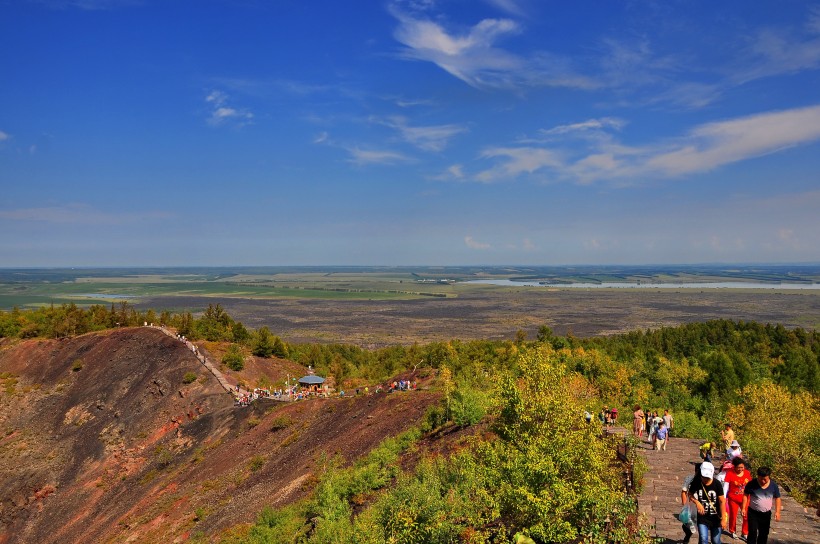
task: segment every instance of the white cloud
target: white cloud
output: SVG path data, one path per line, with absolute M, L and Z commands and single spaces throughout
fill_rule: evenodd
M 463 32 L 449 32 L 440 24 L 431 20 L 418 19 L 394 8 L 390 10 L 400 23 L 394 33 L 394 38 L 406 47 L 401 51 L 405 58 L 431 62 L 457 78 L 474 87 L 516 88 L 521 87 L 546 86 L 580 88 L 593 88 L 598 86 L 596 82 L 573 71 L 567 59 L 545 53 L 536 54 L 529 58 L 523 58 L 496 46 L 496 42 L 503 37 L 518 34 L 521 29 L 517 23 L 509 19 L 484 19 Z
M 398 152 L 386 150 L 364 150 L 357 147 L 346 148 L 352 157 L 349 162 L 362 166 L 370 164 L 394 164 L 410 160 L 408 157 Z
M 213 126 L 218 126 L 228 124 L 236 127 L 240 127 L 251 123 L 254 117 L 253 113 L 247 110 L 228 106 L 229 98 L 227 94 L 218 90 L 210 92 L 206 97 L 205 101 L 212 108 L 209 116 L 207 122 Z
M 533 251 L 537 250 L 537 249 L 536 245 L 528 238 L 523 239 L 523 249 L 526 251 Z
M 130 223 L 168 218 L 170 213 L 152 211 L 140 213 L 113 213 L 101 211 L 84 204 L 70 204 L 62 206 L 25 208 L 6 210 L 0 210 L 0 220 L 24 221 L 64 224 L 106 225 Z
M 562 167 L 563 163 L 556 152 L 545 148 L 525 147 L 513 148 L 509 147 L 505 148 L 499 148 L 486 149 L 481 153 L 481 158 L 500 158 L 501 162 L 492 168 L 481 172 L 475 177 L 478 181 L 489 183 L 504 179 L 514 178 L 524 173 L 531 174 L 546 167 L 558 168 Z
M 639 169 L 666 176 L 677 176 L 690 173 L 707 171 L 724 165 L 767 154 L 820 139 L 820 106 L 802 108 L 759 114 L 731 120 L 709 123 L 696 128 L 668 150 L 650 152 L 643 164 L 637 165 Z
M 460 164 L 455 164 L 446 169 L 447 173 L 455 179 L 464 179 L 463 166 Z
M 218 106 L 222 105 L 226 102 L 228 98 L 227 94 L 221 91 L 215 90 L 208 94 L 209 95 L 205 98 L 206 102 L 212 103 Z
M 566 125 L 560 125 L 549 129 L 541 130 L 540 133 L 546 136 L 573 134 L 582 134 L 592 132 L 598 132 L 604 129 L 609 128 L 619 130 L 625 125 L 625 121 L 615 118 L 606 117 L 597 119 L 590 119 L 586 121 L 578 123 Z
M 427 99 L 416 99 L 414 100 L 408 99 L 399 98 L 395 100 L 395 104 L 399 107 L 404 108 L 408 108 L 420 106 L 430 106 L 435 104 L 435 102 L 431 100 Z
M 400 116 L 395 116 L 384 119 L 374 119 L 374 121 L 398 131 L 403 140 L 423 150 L 437 152 L 441 151 L 447 146 L 448 142 L 453 136 L 468 131 L 465 126 L 452 124 L 427 126 L 410 126 L 405 118 Z
M 477 181 L 492 182 L 545 170 L 562 179 L 572 179 L 581 183 L 604 181 L 640 180 L 677 177 L 709 171 L 725 165 L 777 152 L 790 147 L 807 144 L 820 140 L 820 105 L 765 113 L 700 125 L 677 139 L 640 146 L 626 146 L 608 136 L 587 140 L 587 149 L 580 152 L 572 149 L 541 146 L 502 147 L 486 150 L 481 154 L 481 158 L 497 160 L 497 164 L 475 176 Z M 597 123 L 589 121 L 572 125 L 566 125 L 545 131 L 557 130 L 569 134 Z
M 795 30 L 765 29 L 750 37 L 742 67 L 734 70 L 730 77 L 731 81 L 737 84 L 741 84 L 760 78 L 796 73 L 806 70 L 812 70 L 820 68 L 820 37 L 817 37 L 818 31 L 812 30 L 820 18 L 815 11 L 806 24 L 812 35 L 808 37 Z
M 6 141 L 6 140 L 10 139 L 10 135 L 2 131 L 0 131 L 0 142 Z
M 314 144 L 319 144 L 324 143 L 328 141 L 329 136 L 328 132 L 324 131 L 323 131 L 316 136 L 313 141 Z
M 806 28 L 809 33 L 814 34 L 820 35 L 820 6 L 816 6 L 811 8 L 807 23 L 806 24 Z
M 486 243 L 482 243 L 477 241 L 471 236 L 465 236 L 464 241 L 467 247 L 473 249 L 480 250 L 484 250 L 491 249 L 491 245 Z
M 441 173 L 437 175 L 431 176 L 428 178 L 437 181 L 460 181 L 465 179 L 465 175 L 463 171 L 463 165 L 459 164 L 453 164 L 447 168 Z

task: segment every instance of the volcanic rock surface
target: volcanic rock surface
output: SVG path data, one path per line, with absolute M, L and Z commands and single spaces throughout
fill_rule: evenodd
M 335 399 L 319 399 L 288 403 L 263 400 L 246 407 L 235 407 L 232 399 L 183 344 L 149 327 L 94 333 L 70 339 L 0 341 L 0 544 L 24 543 L 115 542 L 183 542 L 196 533 L 214 538 L 227 528 L 253 520 L 265 505 L 284 505 L 307 495 L 315 484 L 317 463 L 321 457 L 338 455 L 347 464 L 387 438 L 418 422 L 438 395 L 424 391 Z M 185 375 L 192 372 L 198 376 L 191 384 L 182 383 Z

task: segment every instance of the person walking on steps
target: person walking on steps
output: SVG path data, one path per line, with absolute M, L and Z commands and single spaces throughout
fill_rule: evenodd
M 668 435 L 668 430 L 665 423 L 662 421 L 658 430 L 656 433 L 655 447 L 656 451 L 660 451 L 662 449 L 666 452 L 666 447 Z
M 743 517 L 748 519 L 748 542 L 752 544 L 767 544 L 772 516 L 772 509 L 774 509 L 774 519 L 779 523 L 781 515 L 781 496 L 778 485 L 770 478 L 771 470 L 767 467 L 760 467 L 757 471 L 757 478 L 745 485 L 742 505 Z
M 725 505 L 725 498 L 722 485 L 714 477 L 715 468 L 710 462 L 704 462 L 701 466 L 701 479 L 693 481 L 689 488 L 689 495 L 697 510 L 697 523 L 699 535 L 699 544 L 721 544 L 721 532 L 727 525 L 728 517 Z
M 697 539 L 698 531 L 696 521 L 697 512 L 693 507 L 693 503 L 689 499 L 688 490 L 693 481 L 700 480 L 701 475 L 700 471 L 702 463 L 696 463 L 694 473 L 688 475 L 684 480 L 681 490 L 681 504 L 688 514 L 688 518 L 684 524 L 683 519 L 681 519 L 684 533 L 683 544 L 688 544 L 693 533 Z
M 744 460 L 740 457 L 736 457 L 731 462 L 732 468 L 726 471 L 724 482 L 724 490 L 726 493 L 727 504 L 729 516 L 728 521 L 728 533 L 732 538 L 736 537 L 735 530 L 736 530 L 738 514 L 741 510 L 744 494 L 745 487 L 752 479 L 751 473 L 747 469 Z M 743 518 L 740 539 L 746 541 L 748 534 L 748 519 L 744 514 Z

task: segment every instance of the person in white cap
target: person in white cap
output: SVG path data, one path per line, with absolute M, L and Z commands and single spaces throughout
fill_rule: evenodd
M 711 539 L 711 544 L 721 544 L 721 531 L 727 527 L 728 513 L 726 509 L 724 492 L 722 484 L 714 479 L 715 468 L 711 463 L 705 462 L 701 465 L 701 478 L 693 481 L 689 488 L 689 495 L 698 512 L 697 519 L 699 538 L 699 544 L 709 544 Z

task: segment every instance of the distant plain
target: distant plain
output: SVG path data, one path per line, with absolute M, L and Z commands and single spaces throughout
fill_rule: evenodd
M 820 289 L 790 290 L 788 284 L 820 284 L 820 265 L 773 266 L 701 266 L 673 267 L 313 267 L 78 269 L 0 269 L 0 309 L 70 303 L 79 305 L 128 303 L 142 309 L 201 312 L 208 304 L 221 304 L 233 317 L 252 327 L 266 326 L 290 342 L 347 342 L 367 346 L 478 338 L 512 338 L 521 329 L 532 339 L 541 325 L 549 325 L 557 333 L 584 336 L 615 333 L 717 318 L 777 323 L 790 327 L 820 328 Z M 774 285 L 775 289 L 648 289 L 566 288 L 567 283 L 638 282 L 647 283 L 762 282 Z M 477 279 L 506 279 L 546 283 L 535 287 L 479 285 L 464 282 Z

